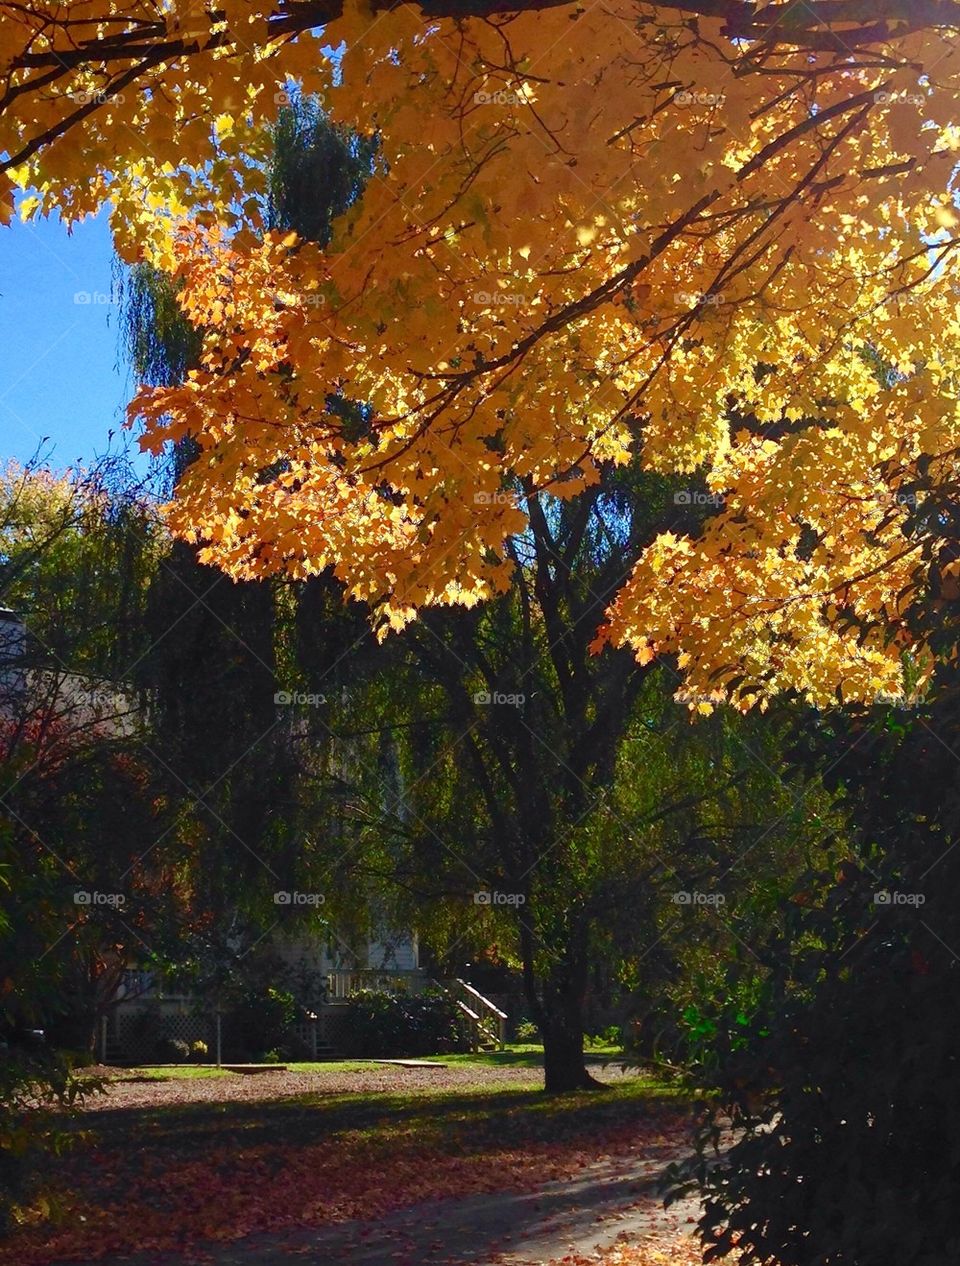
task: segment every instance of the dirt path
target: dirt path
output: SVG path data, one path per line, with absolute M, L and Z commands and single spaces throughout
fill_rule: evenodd
M 378 1220 L 356 1220 L 329 1227 L 255 1235 L 223 1245 L 207 1245 L 202 1251 L 104 1259 L 101 1266 L 181 1266 L 202 1262 L 212 1266 L 540 1266 L 576 1254 L 587 1255 L 619 1243 L 659 1249 L 671 1261 L 670 1247 L 692 1228 L 698 1211 L 694 1200 L 664 1210 L 657 1186 L 665 1165 L 680 1157 L 666 1148 L 643 1159 L 608 1160 L 584 1166 L 575 1179 L 548 1183 L 528 1192 L 481 1195 L 424 1202 Z

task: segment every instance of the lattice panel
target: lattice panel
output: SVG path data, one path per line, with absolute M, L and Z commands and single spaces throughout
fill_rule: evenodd
M 317 1041 L 326 1044 L 336 1050 L 339 1046 L 347 1027 L 348 1019 L 345 1014 L 340 1014 L 341 1008 L 329 1008 L 321 1011 L 319 1015 Z
M 215 1043 L 215 1022 L 213 1017 L 174 1014 L 162 1016 L 151 1032 L 144 1029 L 141 1013 L 129 1013 L 116 1016 L 116 1035 L 122 1059 L 130 1061 L 146 1061 L 158 1058 L 156 1051 L 158 1038 L 179 1039 L 191 1044 L 196 1041 L 205 1041 L 212 1056 Z
M 157 1056 L 157 1043 L 165 1039 L 179 1039 L 191 1044 L 202 1040 L 208 1046 L 208 1058 L 215 1058 L 216 1028 L 215 1016 L 169 1013 L 157 1016 L 151 1024 L 145 1024 L 143 1012 L 125 1011 L 114 1015 L 110 1035 L 110 1044 L 115 1057 L 126 1063 L 169 1062 L 169 1056 Z M 344 1007 L 322 1008 L 317 1021 L 301 1021 L 293 1026 L 291 1031 L 304 1045 L 304 1059 L 312 1055 L 313 1030 L 317 1046 L 338 1049 L 347 1021 Z

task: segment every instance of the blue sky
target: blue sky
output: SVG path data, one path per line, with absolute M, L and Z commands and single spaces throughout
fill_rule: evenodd
M 41 446 L 52 464 L 61 468 L 128 445 L 137 450 L 128 433 L 120 433 L 124 408 L 134 386 L 119 349 L 117 307 L 110 304 L 113 251 L 105 213 L 74 226 L 71 235 L 59 220 L 44 220 L 26 224 L 16 221 L 0 230 L 0 463 L 11 457 L 25 460 Z

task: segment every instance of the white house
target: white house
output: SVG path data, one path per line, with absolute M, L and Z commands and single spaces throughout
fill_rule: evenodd
M 308 920 L 314 930 L 291 936 L 275 930 L 264 941 L 264 948 L 283 964 L 284 982 L 301 1004 L 306 1017 L 298 1026 L 298 1035 L 312 1057 L 335 1052 L 347 1002 L 359 990 L 371 988 L 399 993 L 418 993 L 431 982 L 420 965 L 418 940 L 413 931 L 383 927 L 360 944 L 319 917 Z M 0 608 L 0 715 L 12 716 L 42 709 L 79 737 L 85 734 L 134 735 L 144 721 L 142 701 L 125 693 L 117 684 L 31 664 L 29 642 L 21 616 Z M 148 1058 L 160 1024 L 166 1036 L 205 1043 L 212 1052 L 218 1026 L 216 1001 L 177 991 L 136 961 L 130 961 L 102 1018 L 99 1035 L 99 1054 L 102 1060 L 139 1061 Z M 505 1015 L 462 980 L 442 981 L 472 1027 L 476 1045 L 503 1041 Z M 311 983 L 300 992 L 293 983 L 299 977 Z
M 345 1019 L 345 1008 L 351 996 L 360 990 L 373 989 L 397 993 L 419 993 L 431 982 L 420 967 L 417 939 L 413 933 L 381 934 L 381 938 L 371 939 L 358 951 L 352 953 L 336 932 L 318 931 L 315 935 L 283 936 L 276 934 L 264 941 L 264 948 L 284 963 L 286 970 L 278 984 L 290 988 L 306 1015 L 295 1027 L 307 1055 L 314 1059 L 335 1053 Z M 150 972 L 133 965 L 123 975 L 115 1001 L 101 1022 L 99 1055 L 103 1061 L 137 1062 L 151 1057 L 150 1047 L 156 1036 L 143 1017 L 153 1017 L 162 1021 L 165 1035 L 191 1042 L 204 1041 L 213 1055 L 217 1038 L 217 1005 L 215 999 L 178 991 Z M 298 978 L 311 982 L 302 991 L 297 986 Z
M 416 991 L 424 987 L 417 938 L 411 931 L 385 929 L 359 946 L 319 919 L 313 919 L 314 931 L 293 938 L 275 933 L 266 942 L 266 948 L 289 967 L 291 979 L 300 974 L 320 983 L 319 996 L 303 999 L 318 1018 L 304 1034 L 313 1049 L 323 1049 L 333 1031 L 336 1014 L 354 991 L 366 987 Z M 99 680 L 47 666 L 36 667 L 23 617 L 7 608 L 0 608 L 0 715 L 12 719 L 29 714 L 42 715 L 82 743 L 85 734 L 134 735 L 143 721 L 143 701 L 126 693 L 114 682 Z M 138 963 L 130 961 L 100 1029 L 101 1055 L 137 1057 L 135 1034 L 144 1027 L 139 1018 L 146 1012 L 164 1016 L 172 1036 L 209 1041 L 213 1019 L 210 1002 L 171 990 Z

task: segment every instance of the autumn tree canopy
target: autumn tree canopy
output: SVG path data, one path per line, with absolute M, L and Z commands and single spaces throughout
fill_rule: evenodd
M 512 565 L 505 540 L 525 530 L 530 498 L 577 496 L 608 462 L 686 473 L 714 510 L 700 535 L 661 534 L 625 581 L 600 638 L 679 658 L 691 699 L 731 694 L 743 707 L 790 687 L 816 703 L 917 689 L 931 672 L 929 637 L 913 615 L 954 580 L 949 531 L 959 429 L 955 185 L 960 14 L 956 3 L 795 3 L 537 4 L 515 12 L 492 0 L 404 5 L 325 3 L 105 6 L 3 5 L 2 145 L 26 215 L 58 207 L 70 220 L 110 200 L 119 249 L 171 272 L 185 312 L 203 332 L 202 363 L 183 385 L 142 390 L 133 407 L 153 448 L 192 433 L 200 448 L 169 513 L 172 527 L 236 577 L 315 573 L 329 566 L 386 626 L 400 627 L 426 605 L 476 602 L 506 588 Z M 326 248 L 268 229 L 267 128 L 292 91 L 319 94 L 333 119 L 379 137 L 377 170 Z

